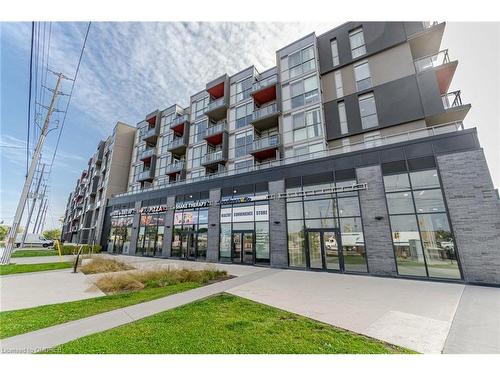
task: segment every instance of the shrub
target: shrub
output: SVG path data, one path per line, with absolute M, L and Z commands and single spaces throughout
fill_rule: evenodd
M 92 258 L 88 263 L 80 267 L 81 271 L 86 274 L 92 274 L 109 272 L 113 272 L 130 270 L 135 268 L 123 262 L 112 259 L 102 258 Z
M 75 255 L 79 252 L 80 245 L 61 245 L 61 254 L 64 255 Z M 99 245 L 94 245 L 93 247 L 88 245 L 83 245 L 82 252 L 82 254 L 86 254 L 90 253 L 91 248 L 93 248 L 93 253 L 98 253 L 102 251 L 102 247 Z M 59 250 L 55 246 L 56 251 Z
M 137 290 L 145 288 L 157 288 L 187 282 L 196 282 L 202 284 L 206 284 L 213 281 L 225 279 L 229 276 L 226 271 L 211 269 L 198 270 L 162 268 L 155 268 L 157 269 L 138 271 L 116 275 L 108 275 L 104 276 L 95 283 L 103 292 L 112 293 L 122 291 Z

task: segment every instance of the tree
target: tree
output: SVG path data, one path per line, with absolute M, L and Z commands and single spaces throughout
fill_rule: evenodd
M 9 227 L 4 225 L 1 225 L 0 228 L 0 241 L 4 241 L 8 233 L 9 229 Z
M 43 236 L 47 239 L 49 240 L 53 240 L 60 239 L 61 235 L 61 229 L 51 229 L 43 232 Z

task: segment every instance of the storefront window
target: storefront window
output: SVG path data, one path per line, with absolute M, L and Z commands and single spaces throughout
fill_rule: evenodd
M 171 256 L 202 260 L 206 258 L 208 243 L 208 208 L 204 207 L 199 207 L 195 208 L 191 208 L 179 209 L 174 211 L 174 228 L 172 241 Z
M 108 238 L 107 245 L 107 251 L 112 253 L 121 254 L 128 254 L 129 252 L 130 243 L 132 228 L 133 219 L 133 215 L 118 215 L 112 217 L 111 221 L 111 225 L 110 234 Z
M 289 194 L 302 191 L 304 197 L 293 197 L 287 198 L 287 221 L 289 265 L 293 267 L 297 267 L 354 272 L 367 272 L 367 265 L 358 194 L 356 190 L 334 193 L 327 190 L 337 187 L 350 187 L 356 184 L 356 180 L 345 180 L 334 183 L 332 173 L 312 176 L 303 177 L 315 183 L 303 183 L 297 179 L 291 180 L 285 191 Z
M 399 274 L 412 276 L 454 279 L 460 279 L 461 277 L 453 236 L 449 224 L 442 191 L 436 168 L 427 170 L 398 173 L 384 176 L 384 182 L 392 232 L 395 255 Z
M 220 239 L 220 258 L 223 259 L 230 259 L 231 257 L 231 225 L 230 223 L 228 224 L 221 224 L 220 226 L 221 230 Z
M 138 235 L 136 253 L 145 256 L 157 256 L 161 255 L 163 243 L 163 239 L 165 220 L 165 212 L 160 212 L 158 213 L 141 213 L 140 220 L 139 234 Z
M 288 242 L 289 264 L 292 267 L 305 267 L 306 265 L 305 255 L 304 236 L 304 225 L 302 220 L 290 220 L 287 222 L 288 232 Z

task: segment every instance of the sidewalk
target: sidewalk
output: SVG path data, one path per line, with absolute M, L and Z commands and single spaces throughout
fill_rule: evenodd
M 138 304 L 89 317 L 17 336 L 0 340 L 1 353 L 18 353 L 23 354 L 37 352 L 74 340 L 81 337 L 113 328 L 186 304 L 224 292 L 240 285 L 281 271 L 272 269 L 264 269 L 242 276 L 158 299 L 144 303 Z
M 21 264 L 33 264 L 48 263 L 63 262 L 72 261 L 74 260 L 76 256 L 72 255 L 64 255 L 60 257 L 58 256 L 47 256 L 29 257 L 11 258 L 10 263 Z

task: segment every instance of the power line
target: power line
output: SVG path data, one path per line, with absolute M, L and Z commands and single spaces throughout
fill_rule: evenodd
M 71 100 L 74 88 L 76 82 L 80 67 L 83 55 L 87 41 L 90 28 L 92 22 L 89 22 L 87 28 L 80 55 L 75 73 L 72 84 L 63 118 L 56 144 L 50 165 L 49 170 L 49 175 L 50 175 L 56 154 L 59 146 L 60 140 L 65 123 L 66 118 Z
M 29 85 L 28 111 L 27 132 L 26 155 L 26 176 L 28 175 L 29 163 L 29 149 L 30 135 L 31 113 L 31 102 L 32 80 L 32 72 L 33 58 L 34 26 L 34 22 L 32 22 L 31 46 L 30 58 L 30 62 Z

